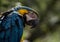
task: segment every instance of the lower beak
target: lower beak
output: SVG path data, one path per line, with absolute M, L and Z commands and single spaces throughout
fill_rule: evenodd
M 30 28 L 34 28 L 39 24 L 39 20 L 34 20 L 32 23 L 32 27 Z

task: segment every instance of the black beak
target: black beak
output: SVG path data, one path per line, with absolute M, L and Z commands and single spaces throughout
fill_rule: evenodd
M 32 25 L 31 29 L 32 28 L 34 28 L 39 24 L 39 20 L 33 20 Z
M 39 23 L 39 22 L 38 18 L 37 20 L 31 20 L 26 23 L 32 27 L 30 28 L 35 28 Z

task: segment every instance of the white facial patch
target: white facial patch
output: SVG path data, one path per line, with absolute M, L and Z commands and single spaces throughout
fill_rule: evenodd
M 31 13 L 26 14 L 27 21 L 34 20 L 38 19 L 37 18 L 37 15 L 35 13 L 31 12 Z

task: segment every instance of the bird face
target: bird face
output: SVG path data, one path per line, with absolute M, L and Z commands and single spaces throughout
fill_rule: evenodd
M 38 25 L 39 21 L 37 14 L 32 11 L 28 11 L 30 12 L 28 14 L 24 14 L 26 15 L 22 17 L 25 17 L 25 21 L 27 25 L 29 25 L 33 28 Z
M 22 15 L 24 22 L 24 24 L 26 24 L 32 27 L 33 28 L 38 25 L 39 21 L 39 19 L 36 12 L 33 10 L 29 8 L 24 8 L 26 9 L 22 9 L 18 10 L 18 11 L 21 17 Z

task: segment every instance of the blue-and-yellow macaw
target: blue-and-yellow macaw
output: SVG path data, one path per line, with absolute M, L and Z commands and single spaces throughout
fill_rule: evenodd
M 0 34 L 0 42 L 20 42 L 20 41 L 22 37 L 24 25 L 25 23 L 33 27 L 35 27 L 37 25 L 38 21 L 38 20 L 35 10 L 34 12 L 31 8 L 27 7 L 16 7 L 18 8 L 13 8 L 15 9 L 11 11 L 13 12 L 7 12 L 3 14 L 5 15 L 1 18 L 3 18 L 1 23 L 0 24 L 0 29 L 1 27 Z M 7 14 L 7 15 L 6 16 L 6 14 Z M 5 17 L 4 18 L 4 16 L 5 16 Z

